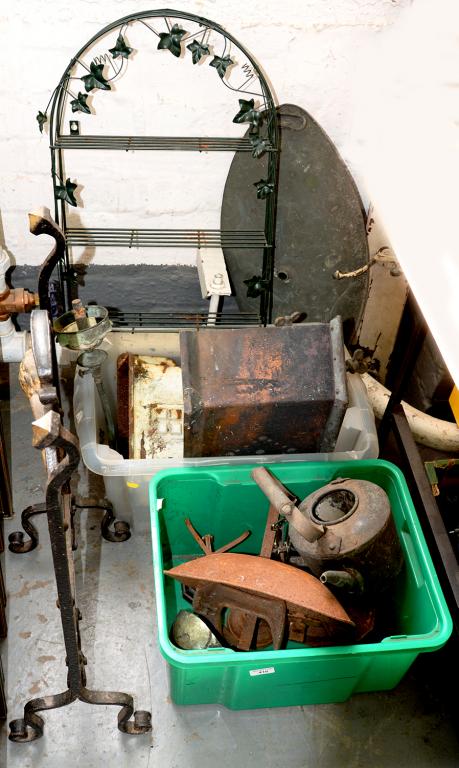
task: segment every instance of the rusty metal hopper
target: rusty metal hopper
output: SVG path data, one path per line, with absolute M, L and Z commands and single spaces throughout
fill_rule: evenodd
M 180 338 L 184 401 L 184 453 L 185 457 L 322 452 L 332 451 L 347 407 L 347 395 L 341 322 L 338 317 L 328 323 L 311 323 L 281 327 L 181 331 Z

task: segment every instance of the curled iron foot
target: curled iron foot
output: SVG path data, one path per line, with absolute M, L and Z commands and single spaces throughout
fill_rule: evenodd
M 91 499 L 80 499 L 73 505 L 77 508 L 84 509 L 97 509 L 106 510 L 101 523 L 101 534 L 104 539 L 110 542 L 123 542 L 128 540 L 131 536 L 130 525 L 126 521 L 116 520 L 113 510 L 113 506 L 110 501 L 106 499 L 96 502 Z M 109 528 L 113 523 L 113 529 Z
M 144 710 L 136 710 L 133 714 L 133 721 L 125 718 L 123 714 L 126 708 L 122 709 L 118 716 L 118 729 L 121 731 L 130 735 L 138 735 L 150 732 L 152 730 L 151 719 L 151 713 Z
M 79 699 L 84 702 L 99 705 L 113 705 L 122 707 L 118 715 L 118 729 L 124 733 L 131 735 L 139 735 L 150 732 L 152 728 L 150 712 L 143 710 L 134 711 L 134 702 L 133 698 L 130 694 L 119 692 L 114 692 L 92 691 L 85 689 L 80 692 Z
M 77 698 L 68 690 L 63 693 L 31 700 L 25 705 L 23 718 L 19 718 L 14 720 L 9 723 L 10 731 L 8 738 L 14 742 L 30 742 L 39 738 L 43 735 L 44 721 L 36 712 L 57 708 L 69 704 Z
M 30 742 L 39 738 L 43 735 L 44 723 L 43 719 L 38 715 L 30 714 L 27 719 L 23 718 L 19 718 L 10 722 L 9 724 L 10 730 L 8 738 L 14 742 Z
M 46 513 L 47 509 L 46 504 L 38 504 L 30 506 L 23 510 L 21 517 L 21 523 L 24 530 L 30 538 L 24 542 L 24 531 L 16 531 L 9 534 L 9 550 L 14 553 L 19 554 L 30 552 L 38 546 L 39 540 L 39 535 L 37 530 L 34 525 L 30 522 L 30 518 L 36 515 Z
M 126 521 L 116 520 L 111 506 L 106 509 L 104 516 L 101 522 L 101 534 L 104 539 L 111 542 L 123 542 L 128 540 L 131 536 L 130 526 Z M 113 522 L 113 530 L 109 528 Z
M 119 730 L 129 735 L 140 735 L 152 731 L 151 712 L 140 710 L 134 711 L 133 705 L 134 701 L 130 694 L 115 692 L 91 691 L 84 687 L 84 674 L 81 674 L 81 686 L 78 693 L 73 693 L 69 690 L 59 694 L 31 700 L 24 706 L 24 716 L 10 722 L 10 728 L 9 739 L 14 742 L 30 742 L 42 737 L 44 728 L 44 721 L 37 713 L 41 711 L 49 710 L 70 704 L 78 699 L 83 702 L 93 704 L 122 706 L 118 716 L 118 726 Z

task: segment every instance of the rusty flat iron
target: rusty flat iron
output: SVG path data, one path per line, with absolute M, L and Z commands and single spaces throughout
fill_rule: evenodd
M 335 635 L 354 628 L 354 623 L 332 593 L 315 577 L 290 565 L 258 556 L 235 553 L 212 553 L 165 571 L 165 574 L 196 590 L 192 606 L 197 612 L 206 617 L 220 636 L 223 631 L 221 616 L 224 608 L 240 610 L 249 616 L 264 620 L 270 628 L 274 648 L 280 648 L 288 625 L 288 636 L 301 642 L 308 628 L 316 627 L 320 634 L 331 639 Z M 247 641 L 241 637 L 237 646 L 240 650 L 248 650 Z

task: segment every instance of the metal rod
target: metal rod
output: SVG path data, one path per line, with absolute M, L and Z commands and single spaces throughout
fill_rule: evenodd
M 143 328 L 149 327 L 168 328 L 185 328 L 206 326 L 210 328 L 217 326 L 232 327 L 260 326 L 264 324 L 263 318 L 259 315 L 250 313 L 244 314 L 235 314 L 219 313 L 215 314 L 215 325 L 209 324 L 210 314 L 198 313 L 194 314 L 190 313 L 150 312 L 144 312 L 113 310 L 108 313 L 114 328 L 126 327 L 135 329 L 136 327 Z
M 0 413 L 0 499 L 0 517 L 9 518 L 13 516 L 12 492 L 9 467 L 7 457 L 5 436 L 4 435 L 2 415 Z
M 217 316 L 219 313 L 219 309 L 222 297 L 218 294 L 212 294 L 210 298 L 209 307 L 208 318 L 207 325 L 210 326 L 215 325 Z
M 256 249 L 263 248 L 268 251 L 271 247 L 266 241 L 264 233 L 260 231 L 187 230 L 112 228 L 67 228 L 66 233 L 66 241 L 68 245 L 77 246 L 103 246 L 135 248 L 148 247 L 179 247 L 188 248 L 211 247 L 221 247 L 247 249 Z
M 235 138 L 215 137 L 179 137 L 157 136 L 129 136 L 89 135 L 82 136 L 62 135 L 56 137 L 51 149 L 104 149 L 122 151 L 142 150 L 187 151 L 197 151 L 201 152 L 216 151 L 235 151 L 252 152 L 253 148 L 248 137 Z M 268 152 L 277 152 L 273 146 Z

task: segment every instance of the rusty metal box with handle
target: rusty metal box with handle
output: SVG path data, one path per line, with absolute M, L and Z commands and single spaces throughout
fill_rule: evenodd
M 277 327 L 189 331 L 182 331 L 180 338 L 184 401 L 184 455 L 189 457 L 278 454 L 333 451 L 348 403 L 341 320 L 338 316 L 329 323 L 312 323 Z

